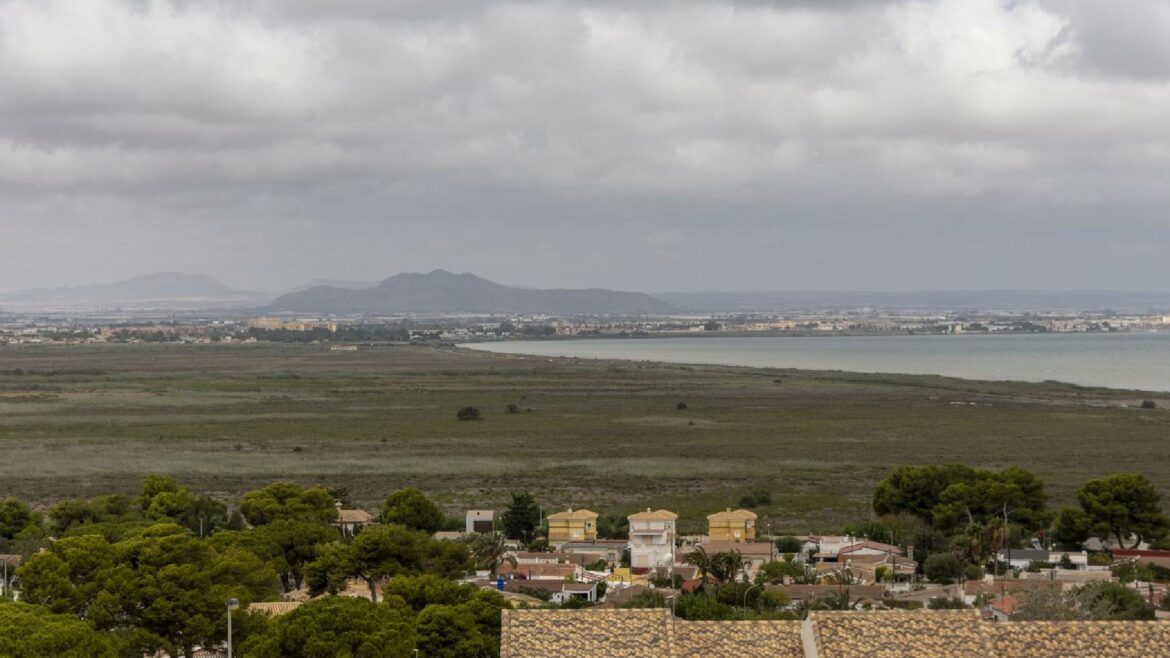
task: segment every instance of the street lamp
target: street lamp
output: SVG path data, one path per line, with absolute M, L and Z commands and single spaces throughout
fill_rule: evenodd
M 748 618 L 748 592 L 754 589 L 764 587 L 764 583 L 758 583 L 756 584 L 752 584 L 750 588 L 743 590 L 743 617 L 744 619 Z
M 227 615 L 227 658 L 232 658 L 233 654 L 232 635 L 232 611 L 239 607 L 239 600 L 235 598 L 231 598 L 226 601 Z

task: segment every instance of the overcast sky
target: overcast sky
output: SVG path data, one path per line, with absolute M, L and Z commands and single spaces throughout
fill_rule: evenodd
M 440 267 L 532 286 L 600 286 L 651 291 L 740 289 L 1125 288 L 1170 290 L 1170 3 L 1163 0 L 829 0 L 732 2 L 332 0 L 172 1 L 124 0 L 0 0 L 0 289 L 103 282 L 163 269 L 211 274 L 240 289 L 283 290 L 315 277 L 370 279 Z

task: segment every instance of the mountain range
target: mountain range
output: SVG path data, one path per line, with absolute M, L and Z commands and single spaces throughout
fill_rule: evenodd
M 413 312 L 430 313 L 637 314 L 670 313 L 673 309 L 669 305 L 645 293 L 616 291 L 605 289 L 532 289 L 505 286 L 468 273 L 455 274 L 444 270 L 435 270 L 428 273 L 405 273 L 392 276 L 369 288 L 345 288 L 333 285 L 322 285 L 280 296 L 269 307 L 275 311 L 330 313 L 339 314 L 362 313 L 402 313 Z
M 1170 293 L 1108 290 L 1001 290 L 835 291 L 681 292 L 649 294 L 598 289 L 541 289 L 502 285 L 471 274 L 437 270 L 427 273 L 404 273 L 377 281 L 317 279 L 278 295 L 236 290 L 209 276 L 169 272 L 140 276 L 113 283 L 66 287 L 26 289 L 0 294 L 0 308 L 10 311 L 177 310 L 234 309 L 239 313 L 289 312 L 311 314 L 481 313 L 568 314 L 634 314 L 778 312 L 827 311 L 847 309 L 962 311 L 1086 311 L 1110 309 L 1118 312 L 1163 313 L 1170 309 Z
M 0 304 L 10 308 L 83 308 L 106 307 L 189 309 L 246 306 L 262 304 L 268 299 L 259 293 L 236 290 L 209 276 L 170 272 L 163 272 L 140 276 L 113 283 L 65 287 L 24 289 L 0 294 Z

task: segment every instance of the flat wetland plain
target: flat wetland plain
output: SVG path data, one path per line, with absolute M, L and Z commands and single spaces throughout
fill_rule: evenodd
M 277 480 L 348 487 L 356 502 L 372 509 L 390 490 L 405 486 L 421 487 L 454 514 L 468 507 L 501 507 L 511 491 L 530 490 L 548 510 L 570 506 L 625 513 L 650 506 L 679 510 L 683 530 L 698 530 L 705 514 L 736 504 L 740 496 L 754 489 L 769 489 L 773 503 L 756 511 L 779 532 L 835 531 L 845 522 L 866 519 L 872 486 L 896 465 L 956 462 L 991 468 L 1017 465 L 1033 470 L 1047 481 L 1054 506 L 1071 501 L 1075 489 L 1089 477 L 1122 471 L 1143 472 L 1170 496 L 1170 395 L 1046 384 L 983 382 L 933 376 L 864 374 L 511 356 L 449 347 L 374 346 L 343 353 L 321 345 L 254 344 L 229 346 L 129 345 L 0 348 L 0 497 L 14 495 L 45 505 L 61 498 L 135 491 L 148 473 L 169 473 L 198 491 L 230 498 Z M 481 409 L 483 421 L 458 421 L 455 412 L 467 404 Z M 1159 410 L 1136 409 L 1142 399 L 1158 400 Z

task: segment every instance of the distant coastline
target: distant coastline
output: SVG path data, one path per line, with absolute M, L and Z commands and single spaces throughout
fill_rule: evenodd
M 522 355 L 712 365 L 941 376 L 987 381 L 1061 382 L 1081 386 L 1140 391 L 1170 392 L 1170 332 L 1132 332 L 1065 334 L 1021 333 L 950 335 L 676 336 L 669 340 L 645 337 L 575 339 L 571 337 L 459 343 L 463 348 Z

